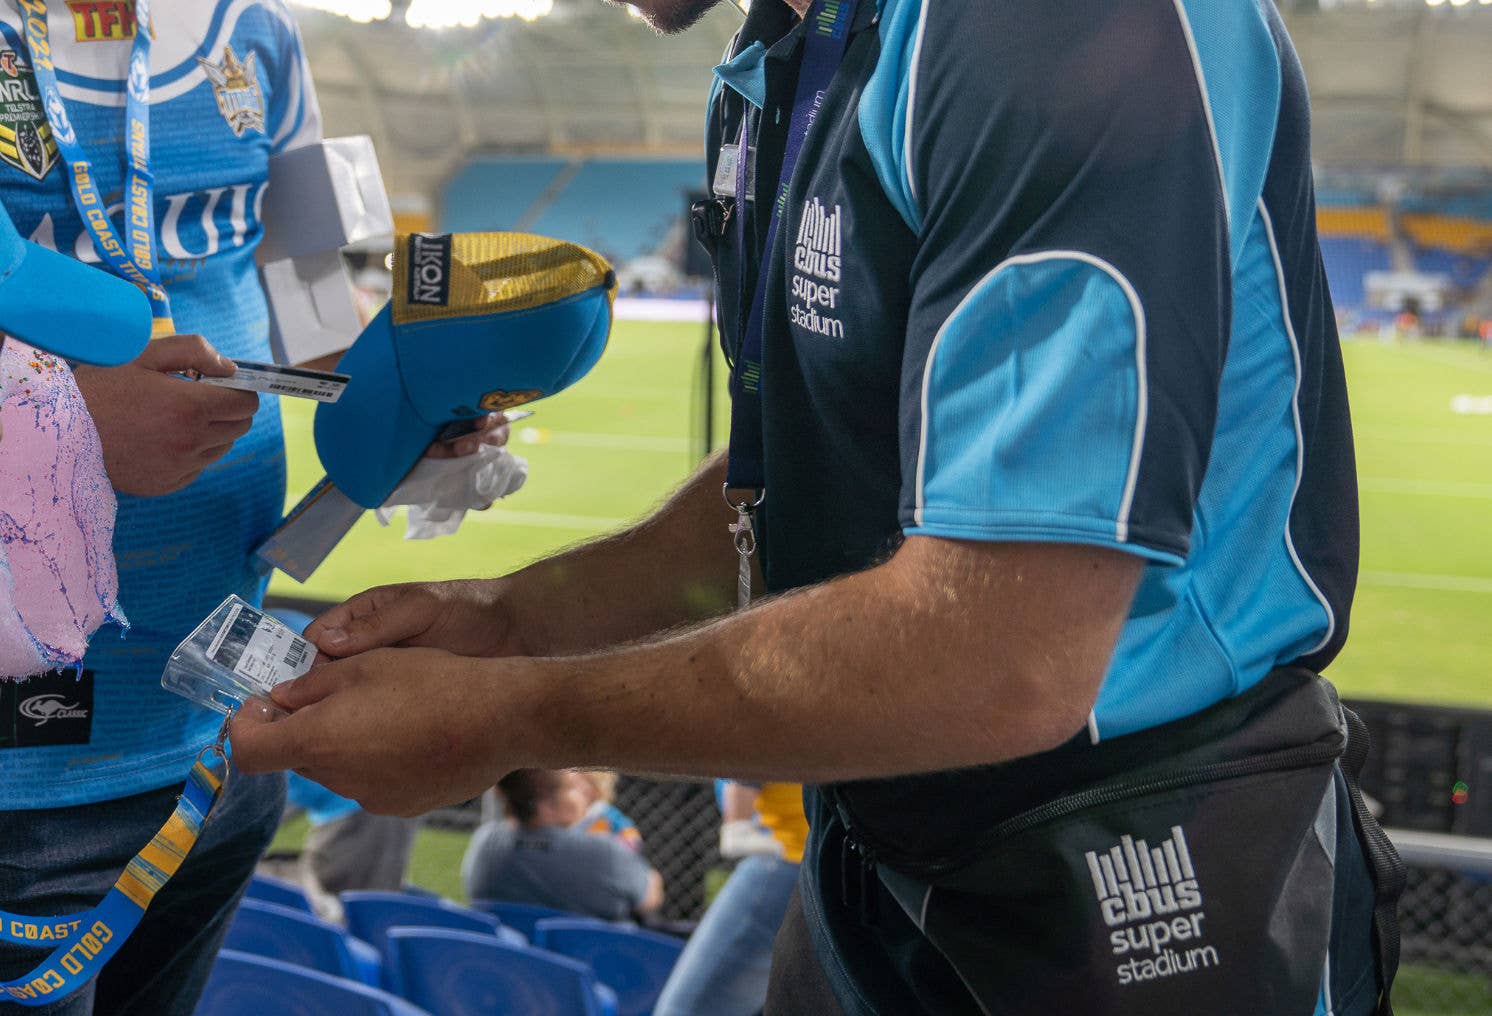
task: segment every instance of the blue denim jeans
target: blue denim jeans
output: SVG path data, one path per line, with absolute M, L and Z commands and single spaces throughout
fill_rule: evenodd
M 249 777 L 234 771 L 202 835 L 176 875 L 156 896 L 137 929 L 96 979 L 62 1001 L 36 1009 L 0 1002 L 0 1016 L 191 1016 L 240 897 L 258 859 L 274 835 L 284 807 L 284 776 Z M 0 909 L 31 916 L 62 915 L 91 909 L 106 895 L 130 859 L 145 846 L 174 810 L 179 784 L 138 795 L 78 807 L 0 812 Z M 44 959 L 46 951 L 0 943 L 0 981 L 19 977 Z
M 799 865 L 773 857 L 755 856 L 743 860 L 732 873 L 687 944 L 654 1008 L 654 1016 L 756 1016 L 765 1004 L 774 941 L 798 881 Z

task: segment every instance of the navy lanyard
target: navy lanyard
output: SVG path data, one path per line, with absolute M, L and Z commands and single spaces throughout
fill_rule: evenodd
M 66 110 L 52 60 L 46 0 L 20 0 L 25 12 L 26 36 L 45 114 L 60 152 L 68 165 L 70 185 L 75 204 L 97 252 L 114 273 L 138 286 L 147 295 L 152 308 L 154 337 L 174 333 L 169 301 L 161 283 L 153 207 L 154 181 L 149 164 L 150 83 L 149 70 L 152 25 L 148 0 L 135 0 L 136 33 L 131 52 L 126 90 L 126 117 L 125 234 L 122 238 L 111 223 L 92 168 Z
M 797 162 L 808 133 L 823 102 L 825 94 L 844 57 L 859 0 L 815 0 L 805 16 L 804 50 L 783 159 L 768 225 L 753 299 L 750 304 L 745 331 L 735 356 L 730 383 L 732 406 L 727 488 L 761 493 L 765 488 L 762 418 L 762 371 L 763 325 L 767 286 L 779 225 Z M 736 204 L 737 238 L 743 257 L 748 248 L 748 171 L 751 147 L 748 115 L 743 115 L 736 167 Z

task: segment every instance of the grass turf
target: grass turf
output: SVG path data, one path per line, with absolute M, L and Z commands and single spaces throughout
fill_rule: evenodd
M 1400 698 L 1492 707 L 1492 683 L 1483 675 L 1492 639 L 1492 416 L 1452 413 L 1454 395 L 1492 395 L 1492 356 L 1463 344 L 1385 344 L 1359 339 L 1345 345 L 1357 443 L 1363 530 L 1362 574 L 1346 649 L 1329 674 L 1347 695 Z M 380 583 L 499 574 L 644 514 L 688 474 L 697 460 L 693 384 L 697 373 L 700 328 L 693 325 L 621 322 L 596 372 L 573 390 L 537 405 L 537 415 L 516 425 L 512 446 L 532 463 L 529 486 L 488 512 L 471 514 L 459 534 L 431 541 L 404 542 L 401 519 L 382 529 L 369 513 L 304 587 L 277 573 L 271 589 L 276 593 L 334 601 Z M 292 502 L 321 476 L 311 442 L 311 404 L 284 399 Z M 724 435 L 723 399 L 717 410 L 717 438 Z

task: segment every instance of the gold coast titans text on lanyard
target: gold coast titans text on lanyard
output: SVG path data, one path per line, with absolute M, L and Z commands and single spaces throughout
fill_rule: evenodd
M 125 116 L 127 120 L 124 193 L 126 213 L 126 238 L 122 239 L 111 222 L 91 164 L 70 121 L 59 87 L 50 42 L 46 0 L 18 0 L 25 16 L 25 34 L 44 110 L 60 152 L 67 164 L 70 189 L 80 215 L 97 252 L 114 273 L 143 289 L 151 304 L 155 337 L 175 332 L 168 298 L 160 280 L 153 206 L 154 183 L 149 164 L 150 73 L 149 60 L 153 30 L 149 0 L 136 0 L 135 11 L 137 28 L 130 57 L 126 86 Z

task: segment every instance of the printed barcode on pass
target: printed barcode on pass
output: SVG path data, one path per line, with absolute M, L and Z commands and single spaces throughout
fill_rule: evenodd
M 286 650 L 284 659 L 286 664 L 292 668 L 298 668 L 305 660 L 310 646 L 303 640 L 297 639 Z

